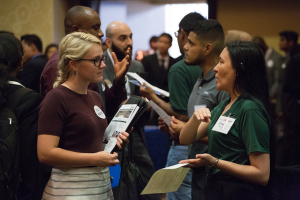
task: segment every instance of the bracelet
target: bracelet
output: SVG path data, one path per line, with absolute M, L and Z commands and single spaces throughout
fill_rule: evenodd
M 219 159 L 217 157 L 216 160 L 214 164 L 212 166 L 213 168 L 217 168 L 217 166 Z

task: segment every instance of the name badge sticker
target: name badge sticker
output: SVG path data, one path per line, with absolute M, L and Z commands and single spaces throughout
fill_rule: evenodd
M 104 113 L 99 107 L 95 105 L 94 108 L 95 112 L 97 115 L 99 117 L 103 119 L 107 118 L 106 117 Z
M 214 126 L 212 130 L 215 131 L 225 134 L 228 134 L 229 131 L 233 124 L 234 124 L 235 120 L 235 119 L 230 117 L 230 113 L 228 117 L 224 116 L 220 116 L 218 120 Z

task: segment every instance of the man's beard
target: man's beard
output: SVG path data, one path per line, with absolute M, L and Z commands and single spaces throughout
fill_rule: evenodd
M 199 65 L 204 61 L 200 58 L 195 58 L 194 60 L 187 62 L 185 58 L 184 62 L 185 64 L 191 66 L 195 65 Z
M 111 47 L 113 52 L 115 53 L 118 60 L 120 61 L 124 59 L 127 54 L 126 53 L 126 52 L 129 46 L 130 50 L 129 52 L 131 57 L 132 52 L 132 46 L 130 45 L 127 46 L 126 49 L 125 48 L 123 52 L 121 49 L 114 45 L 113 41 L 112 43 L 112 47 Z

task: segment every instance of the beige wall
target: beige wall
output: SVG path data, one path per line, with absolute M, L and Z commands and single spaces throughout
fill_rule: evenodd
M 24 34 L 35 34 L 37 35 L 42 39 L 44 49 L 46 45 L 53 42 L 53 0 L 0 0 L 0 30 L 4 30 L 12 32 L 19 38 Z
M 271 46 L 281 53 L 283 54 L 283 52 L 279 50 L 278 44 L 279 40 L 279 32 L 286 30 L 293 30 L 300 33 L 300 0 L 253 0 L 249 1 L 237 0 L 218 0 L 217 11 L 217 17 L 218 21 L 222 24 L 225 31 L 233 29 L 238 30 L 242 30 L 247 32 L 253 36 L 258 35 L 264 37 L 268 45 Z
M 19 38 L 25 34 L 35 34 L 39 36 L 42 40 L 44 49 L 49 44 L 54 42 L 58 44 L 64 35 L 64 18 L 67 10 L 73 6 L 78 5 L 79 1 L 77 0 L 0 0 L 0 30 L 3 30 L 12 32 Z

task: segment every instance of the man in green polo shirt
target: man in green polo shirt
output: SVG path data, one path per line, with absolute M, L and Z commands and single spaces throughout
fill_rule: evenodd
M 157 96 L 151 88 L 147 87 L 146 88 L 140 87 L 140 91 L 142 95 L 153 101 L 165 111 L 168 115 L 173 116 L 183 121 L 188 121 L 188 117 L 187 106 L 190 94 L 193 89 L 194 85 L 202 72 L 201 68 L 197 65 L 192 66 L 185 64 L 185 57 L 181 55 L 181 60 L 174 64 L 170 69 L 168 76 L 168 84 L 170 95 L 169 99 L 170 103 L 165 102 Z M 180 22 L 179 25 L 179 30 L 174 34 L 177 38 L 179 48 L 181 53 L 184 54 L 184 46 L 188 41 L 188 36 L 195 23 L 206 19 L 198 13 L 188 13 Z M 166 167 L 171 166 L 177 164 L 180 160 L 188 158 L 188 145 L 180 145 L 178 140 L 179 138 L 179 133 L 177 134 L 172 134 L 172 145 L 169 151 L 167 160 Z M 178 190 L 174 192 L 167 193 L 167 200 L 180 200 L 184 199 L 187 200 L 191 199 L 191 178 L 192 174 L 190 170 L 187 175 Z

